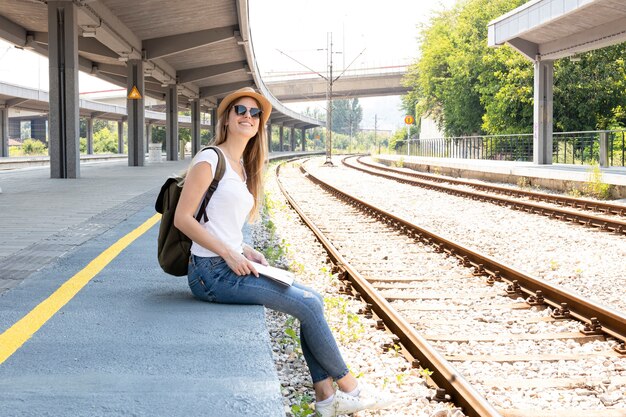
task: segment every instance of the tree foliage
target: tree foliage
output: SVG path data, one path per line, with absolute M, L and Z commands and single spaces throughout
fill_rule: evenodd
M 363 112 L 357 97 L 353 99 L 333 100 L 332 104 L 333 106 L 332 121 L 333 119 L 332 128 L 334 132 L 342 133 L 348 135 L 352 135 L 356 134 L 359 125 L 362 120 Z
M 533 124 L 533 63 L 508 46 L 493 49 L 487 46 L 487 23 L 522 4 L 526 0 L 468 0 L 460 2 L 451 10 L 441 12 L 420 30 L 421 56 L 409 69 L 404 83 L 412 89 L 403 99 L 403 107 L 408 114 L 431 116 L 448 137 L 476 134 L 498 134 L 531 132 Z M 593 130 L 626 125 L 626 72 L 624 62 L 626 44 L 621 44 L 583 54 L 580 61 L 574 62 L 567 58 L 558 60 L 554 63 L 554 128 L 558 131 Z

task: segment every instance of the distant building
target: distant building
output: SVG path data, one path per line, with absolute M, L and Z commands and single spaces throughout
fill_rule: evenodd
M 444 133 L 440 131 L 435 121 L 431 117 L 422 116 L 420 121 L 421 127 L 419 137 L 421 139 L 440 138 L 444 138 Z

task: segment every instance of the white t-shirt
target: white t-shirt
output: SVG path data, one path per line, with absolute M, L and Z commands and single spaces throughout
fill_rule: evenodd
M 243 238 L 242 229 L 254 202 L 252 194 L 248 190 L 246 184 L 232 167 L 225 156 L 226 170 L 207 206 L 206 211 L 209 221 L 200 224 L 212 235 L 218 238 L 228 246 L 242 253 Z M 191 167 L 202 162 L 209 163 L 214 177 L 216 170 L 218 157 L 214 150 L 208 149 L 197 154 L 191 162 Z M 193 241 L 191 249 L 192 254 L 202 257 L 219 256 Z

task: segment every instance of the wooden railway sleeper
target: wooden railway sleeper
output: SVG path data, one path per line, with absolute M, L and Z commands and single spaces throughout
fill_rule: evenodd
M 540 193 L 530 192 L 478 184 L 442 178 L 434 178 L 428 175 L 403 172 L 399 174 L 434 182 L 441 183 L 447 182 L 456 185 L 465 185 L 480 191 L 492 192 L 509 197 L 526 198 L 533 200 L 555 204 L 564 207 L 580 208 L 587 211 L 592 211 L 601 212 L 606 214 L 611 213 L 621 216 L 626 216 L 626 209 L 616 205 L 600 205 L 582 200 L 577 200 L 566 197 L 561 197 Z M 364 169 L 347 163 L 344 157 L 343 163 L 350 167 L 373 175 L 377 175 L 396 180 L 397 177 L 379 173 L 375 171 Z M 367 163 L 358 158 L 358 162 L 373 169 L 391 172 L 398 174 L 397 170 L 391 168 L 376 166 Z M 456 192 L 452 195 L 467 195 L 466 191 L 445 187 L 442 191 L 448 192 L 452 189 Z M 433 184 L 420 183 L 417 184 L 411 180 L 407 182 L 425 188 L 432 188 Z
M 511 284 L 507 289 L 507 293 L 510 295 L 523 295 L 523 292 L 526 292 L 532 295 L 532 293 L 521 288 L 517 280 L 513 280 Z M 590 324 L 585 331 L 591 332 L 596 331 L 600 331 L 602 334 L 602 327 L 596 318 L 598 325 Z M 561 220 L 566 220 L 566 216 L 552 212 L 550 216 Z M 466 257 L 458 256 L 465 266 L 471 266 L 472 264 Z M 383 217 L 383 222 L 388 223 L 389 218 L 394 221 L 394 223 L 398 221 L 393 217 L 385 214 L 381 217 Z M 428 237 L 425 239 L 421 239 L 430 244 L 432 241 L 432 237 Z M 580 316 L 576 319 L 583 321 Z M 572 314 L 569 318 L 574 318 Z M 340 193 L 344 195 L 346 194 Z

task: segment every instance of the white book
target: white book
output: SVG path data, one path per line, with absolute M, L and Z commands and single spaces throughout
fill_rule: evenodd
M 288 271 L 274 267 L 270 266 L 266 266 L 256 262 L 251 262 L 259 274 L 263 275 L 286 286 L 291 286 L 293 283 L 295 278 L 294 274 Z

